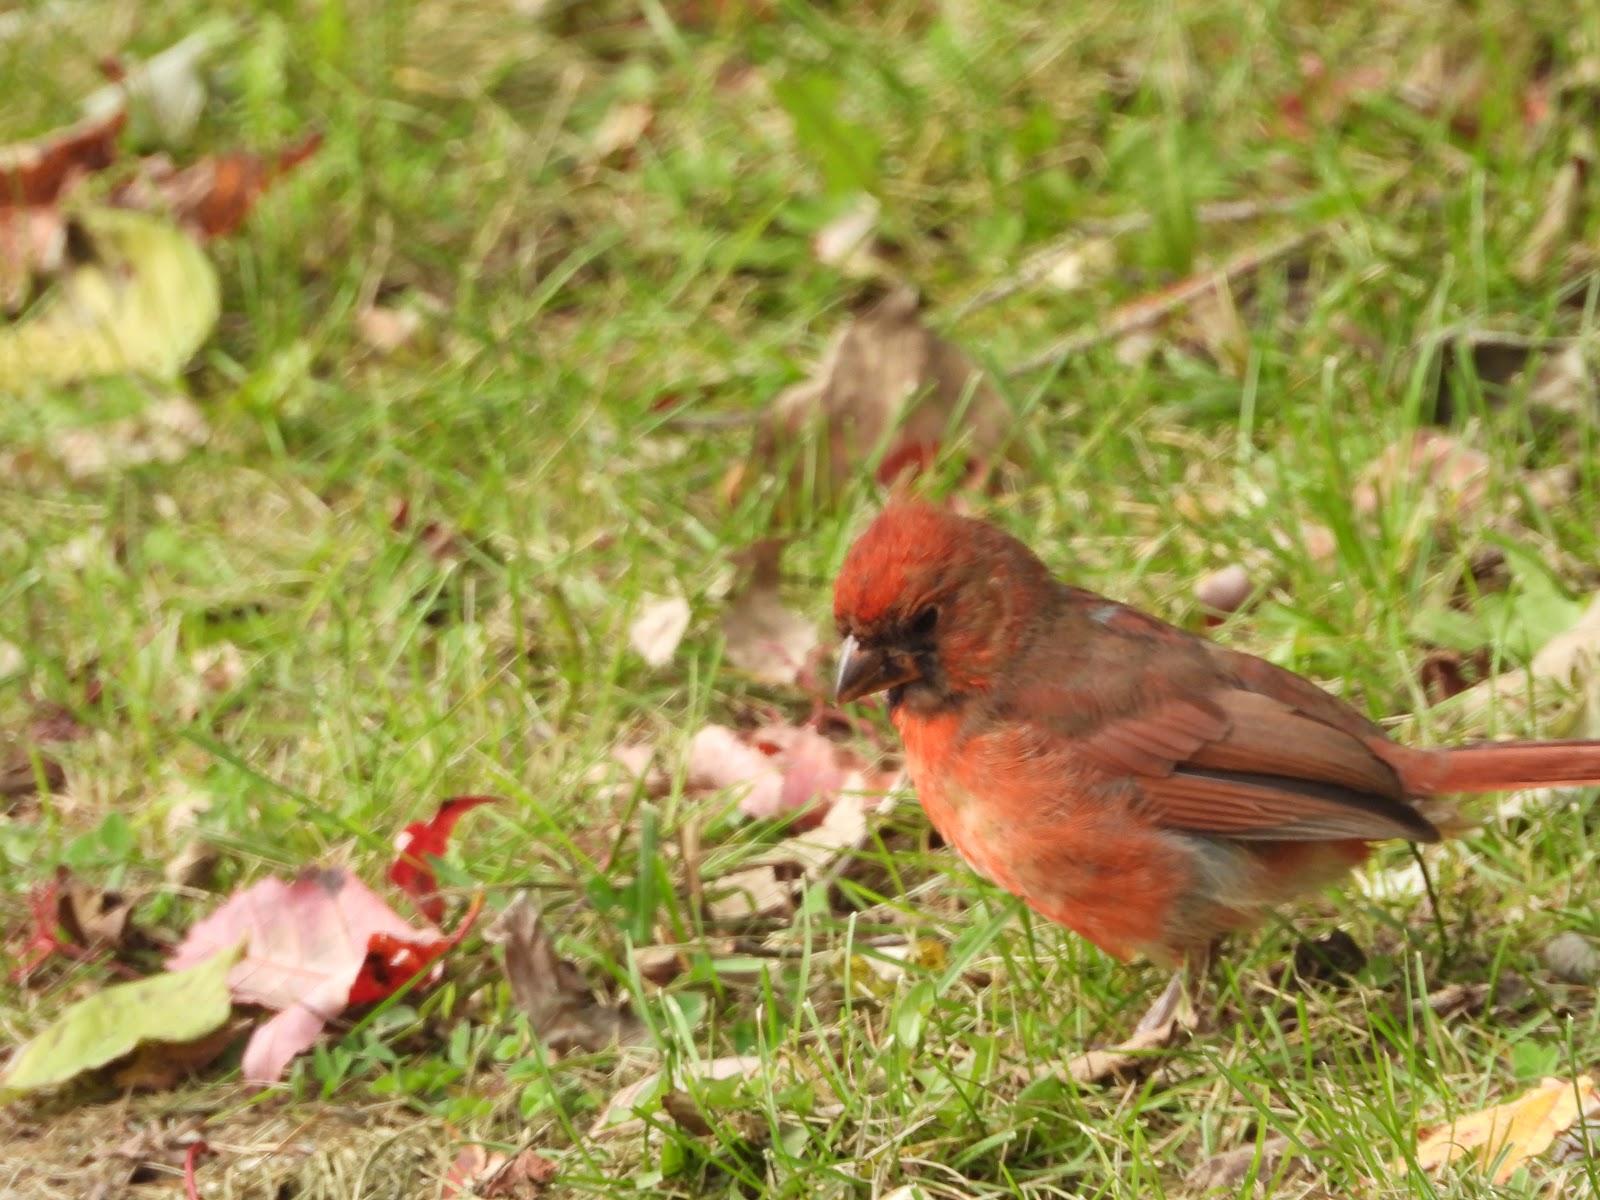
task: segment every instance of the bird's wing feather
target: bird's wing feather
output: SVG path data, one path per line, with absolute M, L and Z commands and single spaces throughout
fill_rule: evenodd
M 1107 720 L 1075 740 L 1075 757 L 1113 777 L 1133 778 L 1141 811 L 1164 828 L 1247 840 L 1336 840 L 1349 838 L 1435 840 L 1438 834 L 1406 801 L 1400 779 L 1360 738 L 1273 698 L 1240 687 L 1214 689 L 1204 700 L 1168 700 L 1132 714 Z

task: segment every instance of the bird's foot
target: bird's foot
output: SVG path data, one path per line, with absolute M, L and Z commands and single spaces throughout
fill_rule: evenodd
M 1063 1071 L 1078 1083 L 1097 1083 L 1135 1074 L 1154 1065 L 1161 1057 L 1154 1052 L 1171 1047 L 1199 1025 L 1196 1007 L 1191 996 L 1186 973 L 1178 970 L 1157 999 L 1142 1017 L 1127 1040 L 1116 1046 L 1090 1050 L 1067 1061 Z

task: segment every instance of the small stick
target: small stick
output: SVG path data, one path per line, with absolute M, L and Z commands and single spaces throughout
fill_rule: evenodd
M 1015 377 L 1048 367 L 1103 344 L 1149 328 L 1213 290 L 1244 278 L 1293 253 L 1330 231 L 1331 224 L 1295 233 L 1264 245 L 1248 248 L 1214 269 L 1191 276 L 1166 289 L 1138 299 L 1114 311 L 1109 321 L 1065 337 L 1008 369 L 1007 377 Z

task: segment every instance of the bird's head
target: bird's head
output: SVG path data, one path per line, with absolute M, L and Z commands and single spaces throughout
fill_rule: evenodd
M 835 585 L 834 616 L 843 641 L 835 690 L 841 703 L 885 690 L 917 711 L 932 711 L 971 695 L 991 691 L 1004 665 L 1023 645 L 1033 620 L 1051 596 L 1049 572 L 1026 546 L 994 526 L 919 502 L 897 501 L 887 506 L 850 548 Z

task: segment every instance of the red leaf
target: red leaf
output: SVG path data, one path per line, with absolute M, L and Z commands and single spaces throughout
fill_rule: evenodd
M 0 207 L 53 204 L 79 176 L 106 168 L 115 159 L 117 139 L 126 122 L 126 110 L 119 109 L 100 117 L 89 118 L 36 141 L 0 148 Z
M 495 797 L 470 795 L 453 797 L 443 802 L 431 820 L 408 824 L 395 841 L 396 857 L 388 872 L 388 879 L 407 894 L 427 918 L 436 923 L 443 919 L 443 902 L 437 893 L 437 884 L 433 868 L 425 856 L 442 857 L 456 822 L 468 811 L 483 804 L 495 802 Z
M 54 954 L 72 949 L 61 937 L 59 913 L 62 888 L 67 876 L 66 868 L 58 868 L 56 876 L 30 889 L 27 897 L 31 926 L 29 937 L 18 955 L 18 963 L 11 973 L 12 982 L 22 983 L 45 961 Z
M 453 934 L 425 944 L 409 943 L 384 933 L 374 934 L 369 941 L 366 959 L 348 995 L 351 1006 L 381 1001 L 427 968 L 433 961 L 460 941 L 475 923 L 483 904 L 483 896 L 479 892 L 472 899 L 463 920 Z
M 180 169 L 155 157 L 142 163 L 144 174 L 122 188 L 116 197 L 118 203 L 134 207 L 148 207 L 154 202 L 166 206 L 179 221 L 206 239 L 226 236 L 238 230 L 268 187 L 315 153 L 322 143 L 322 134 L 314 132 L 271 157 L 240 151 L 207 157 Z
M 380 999 L 450 948 L 465 933 L 465 926 L 453 937 L 442 937 L 432 925 L 420 930 L 408 924 L 365 884 L 341 869 L 307 870 L 290 884 L 278 879 L 265 879 L 234 895 L 209 917 L 194 926 L 167 964 L 170 970 L 183 970 L 247 939 L 246 955 L 229 974 L 230 989 L 235 999 L 278 1012 L 253 1033 L 242 1063 L 245 1077 L 252 1082 L 272 1082 L 280 1077 L 291 1059 L 313 1043 L 324 1025 L 352 1003 Z M 387 968 L 384 975 L 363 973 L 375 948 Z

